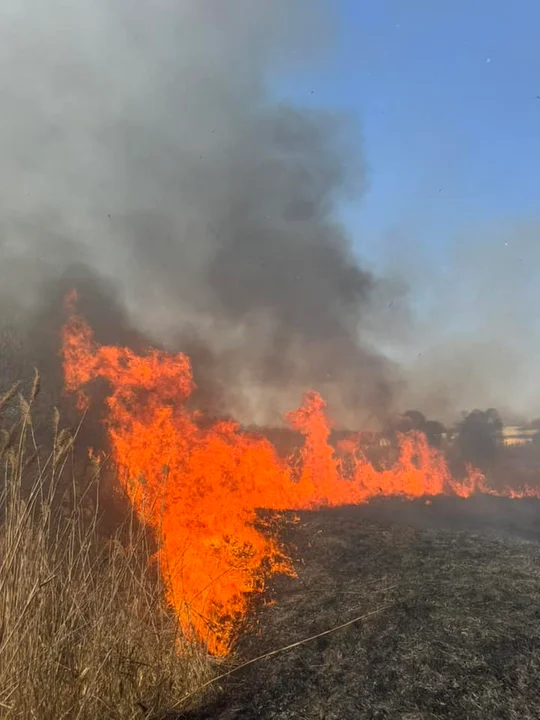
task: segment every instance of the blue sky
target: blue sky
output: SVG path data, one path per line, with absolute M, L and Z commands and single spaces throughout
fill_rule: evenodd
M 357 118 L 363 132 L 369 181 L 368 194 L 344 208 L 344 217 L 360 252 L 376 264 L 387 262 L 388 238 L 408 236 L 436 261 L 456 236 L 482 226 L 525 221 L 540 215 L 540 77 L 540 4 L 535 0 L 397 0 L 378 1 L 336 0 L 339 16 L 339 36 L 330 61 L 310 77 L 297 82 L 291 90 L 299 101 L 348 110 Z
M 341 209 L 358 254 L 379 272 L 401 274 L 409 284 L 408 307 L 413 308 L 414 322 L 399 356 L 412 367 L 413 402 L 441 413 L 438 394 L 451 398 L 449 407 L 508 407 L 532 416 L 540 414 L 540 126 L 540 2 L 536 0 L 383 0 L 335 0 L 339 19 L 338 38 L 329 56 L 308 75 L 291 80 L 286 92 L 298 102 L 349 111 L 362 130 L 369 187 L 366 193 Z

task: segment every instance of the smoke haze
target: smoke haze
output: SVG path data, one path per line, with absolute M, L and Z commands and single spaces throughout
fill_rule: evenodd
M 540 303 L 540 287 L 536 278 L 540 261 L 540 228 L 536 222 L 524 222 L 511 226 L 501 226 L 465 233 L 454 241 L 438 263 L 428 266 L 412 245 L 408 247 L 409 266 L 402 268 L 412 284 L 423 288 L 423 306 L 409 335 L 403 352 L 404 372 L 408 379 L 400 402 L 420 407 L 430 415 L 453 421 L 459 412 L 480 408 L 497 407 L 509 424 L 540 416 L 540 391 L 538 370 L 540 354 L 540 323 L 536 309 Z
M 540 259 L 537 225 L 532 223 L 511 229 L 463 233 L 439 263 L 424 257 L 414 238 L 391 249 L 400 283 L 393 285 L 360 265 L 335 211 L 344 197 L 361 203 L 367 174 L 356 124 L 344 116 L 278 101 L 273 88 L 278 77 L 316 66 L 332 48 L 337 19 L 331 0 L 254 1 L 179 0 L 81 0 L 69 6 L 59 0 L 5 0 L 0 11 L 0 79 L 3 101 L 0 141 L 2 191 L 0 199 L 0 320 L 19 324 L 24 317 L 34 344 L 27 360 L 44 370 L 57 364 L 62 293 L 75 285 L 80 289 L 81 307 L 102 342 L 157 343 L 188 352 L 194 361 L 198 402 L 211 412 L 230 412 L 246 422 L 276 422 L 310 386 L 324 393 L 339 424 L 367 427 L 393 410 L 414 407 L 449 422 L 463 410 L 496 405 L 505 417 L 540 414 L 540 400 L 535 357 L 540 355 L 539 329 L 532 311 L 540 299 L 533 275 Z M 406 284 L 420 305 L 411 323 Z
M 114 325 L 111 303 L 128 307 L 129 323 L 153 340 L 192 352 L 204 402 L 254 421 L 273 421 L 310 386 L 322 390 L 341 421 L 363 423 L 385 414 L 391 404 L 397 372 L 367 339 L 380 296 L 381 282 L 357 264 L 345 232 L 335 218 L 336 204 L 345 193 L 361 195 L 366 178 L 353 126 L 344 117 L 276 102 L 269 89 L 273 76 L 317 61 L 333 34 L 332 2 L 312 1 L 162 0 L 157 3 L 120 0 L 84 0 L 67 5 L 59 0 L 6 0 L 0 11 L 0 74 L 4 111 L 0 120 L 3 191 L 0 197 L 0 252 L 3 307 L 38 308 L 39 324 L 54 324 L 50 298 L 70 282 L 71 265 L 86 266 L 96 277 L 92 287 L 110 300 L 95 300 L 107 317 L 96 325 Z

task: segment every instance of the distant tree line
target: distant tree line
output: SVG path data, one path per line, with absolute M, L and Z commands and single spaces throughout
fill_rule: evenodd
M 413 431 L 418 431 L 423 433 L 432 447 L 440 449 L 447 446 L 451 443 L 454 453 L 464 463 L 469 463 L 482 469 L 487 469 L 496 462 L 502 449 L 503 429 L 504 425 L 500 415 L 496 409 L 491 408 L 486 410 L 476 409 L 464 415 L 461 421 L 451 428 L 447 428 L 444 424 L 438 421 L 428 419 L 422 412 L 415 410 L 410 410 L 392 420 L 387 430 L 387 434 L 394 436 L 398 433 L 405 433 Z

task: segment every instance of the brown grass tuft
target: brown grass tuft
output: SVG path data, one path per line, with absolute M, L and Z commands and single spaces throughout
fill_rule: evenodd
M 75 437 L 59 428 L 58 412 L 53 413 L 54 447 L 45 453 L 37 446 L 32 425 L 32 405 L 39 391 L 39 376 L 37 372 L 27 400 L 18 394 L 16 385 L 0 399 L 0 410 L 19 401 L 18 420 L 3 430 L 0 439 L 0 680 L 0 718 L 46 720 L 112 718 L 159 718 L 212 675 L 212 666 L 205 652 L 185 639 L 164 603 L 161 579 L 153 557 L 152 542 L 133 516 L 126 517 L 114 536 L 105 538 L 100 530 L 99 478 L 92 477 L 92 486 L 82 487 L 74 475 L 73 449 Z

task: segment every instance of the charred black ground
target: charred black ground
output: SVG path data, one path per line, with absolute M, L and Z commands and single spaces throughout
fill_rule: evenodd
M 318 633 L 383 606 L 391 606 L 364 621 L 251 666 L 222 682 L 219 700 L 212 706 L 182 717 L 186 720 L 210 719 L 275 720 L 360 718 L 418 720 L 453 718 L 538 718 L 540 714 L 540 502 L 531 500 L 515 501 L 486 497 L 469 499 L 437 498 L 429 504 L 388 499 L 365 506 L 299 513 L 299 522 L 287 526 L 284 538 L 297 560 L 298 579 L 276 578 L 266 597 L 277 602 L 259 607 L 250 632 L 237 647 L 239 662 Z

